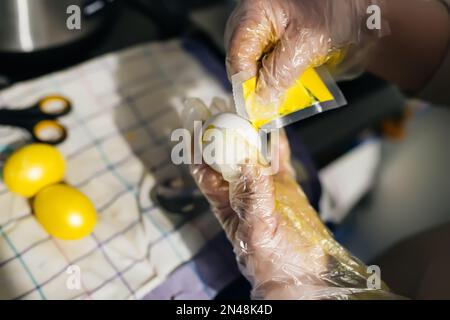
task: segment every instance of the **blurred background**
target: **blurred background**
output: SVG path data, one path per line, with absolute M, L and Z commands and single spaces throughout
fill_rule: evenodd
M 368 74 L 364 74 L 356 80 L 339 84 L 349 103 L 346 107 L 299 122 L 287 128 L 300 181 L 311 200 L 335 235 L 338 241 L 366 263 L 374 262 L 387 248 L 419 232 L 450 222 L 450 181 L 449 176 L 450 150 L 447 146 L 450 133 L 450 110 L 436 106 L 430 106 L 426 102 L 409 100 L 396 88 Z M 152 41 L 162 41 L 175 38 L 191 39 L 203 46 L 223 69 L 219 79 L 227 86 L 224 71 L 225 52 L 223 38 L 225 23 L 236 1 L 214 0 L 64 0 L 1 0 L 0 7 L 0 89 L 6 89 L 17 83 L 73 66 L 96 57 L 135 45 Z M 66 12 L 57 8 L 65 8 L 71 4 L 82 6 L 86 27 L 76 31 L 68 31 L 57 26 L 67 18 Z M 248 297 L 248 285 L 242 277 L 220 292 L 218 297 Z

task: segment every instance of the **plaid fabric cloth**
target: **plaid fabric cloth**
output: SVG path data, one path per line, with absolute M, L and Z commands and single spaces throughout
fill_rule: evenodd
M 150 198 L 151 189 L 166 178 L 181 176 L 186 168 L 174 166 L 170 159 L 170 136 L 172 129 L 180 127 L 179 116 L 183 99 L 187 97 L 199 97 L 209 103 L 214 96 L 228 98 L 227 90 L 198 61 L 194 56 L 186 51 L 181 41 L 174 40 L 168 42 L 147 44 L 104 56 L 68 70 L 16 85 L 0 93 L 0 106 L 28 106 L 47 94 L 60 94 L 68 97 L 74 104 L 73 112 L 60 120 L 69 130 L 69 139 L 58 147 L 69 162 L 65 181 L 88 195 L 98 210 L 98 223 L 92 235 L 77 241 L 62 241 L 50 237 L 32 215 L 28 201 L 8 192 L 0 181 L 0 299 L 106 299 L 142 298 L 155 288 L 159 288 L 171 272 L 181 266 L 191 274 L 198 275 L 195 281 L 202 282 L 200 297 L 209 298 L 226 283 L 215 284 L 213 288 L 208 288 L 208 282 L 191 261 L 211 239 L 216 238 L 222 230 L 210 212 L 189 218 L 181 215 L 167 215 Z M 0 132 L 0 159 L 4 158 L 30 137 L 20 129 L 1 127 Z M 77 266 L 80 272 L 81 288 L 73 288 L 69 284 L 71 266 Z M 229 275 L 222 282 L 231 280 Z M 162 296 L 160 291 L 153 296 Z

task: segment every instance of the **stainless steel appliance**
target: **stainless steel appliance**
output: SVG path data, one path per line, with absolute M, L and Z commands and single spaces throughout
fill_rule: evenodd
M 108 9 L 113 0 L 0 0 L 0 53 L 25 53 L 42 51 L 68 45 L 84 38 L 95 32 L 104 23 L 109 11 Z M 80 21 L 79 28 L 74 27 L 73 21 Z M 72 20 L 79 18 L 79 20 Z

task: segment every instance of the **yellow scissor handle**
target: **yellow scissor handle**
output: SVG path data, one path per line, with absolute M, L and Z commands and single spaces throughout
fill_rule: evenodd
M 53 120 L 42 120 L 37 123 L 33 128 L 32 133 L 34 140 L 44 143 L 51 144 L 57 144 L 65 140 L 67 136 L 67 132 L 66 128 L 57 122 Z
M 66 114 L 71 111 L 71 102 L 66 98 L 62 96 L 55 95 L 51 95 L 43 98 L 38 103 L 39 108 L 41 112 L 47 115 L 56 116 L 61 116 Z

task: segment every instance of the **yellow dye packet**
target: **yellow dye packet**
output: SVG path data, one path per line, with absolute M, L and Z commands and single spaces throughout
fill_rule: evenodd
M 347 103 L 345 98 L 325 66 L 307 69 L 299 79 L 286 92 L 281 102 L 277 105 L 264 105 L 260 104 L 256 94 L 257 77 L 247 78 L 242 72 L 232 77 L 233 92 L 237 113 L 251 122 L 257 129 L 278 129 L 300 120 L 307 118 L 320 113 L 346 105 Z

